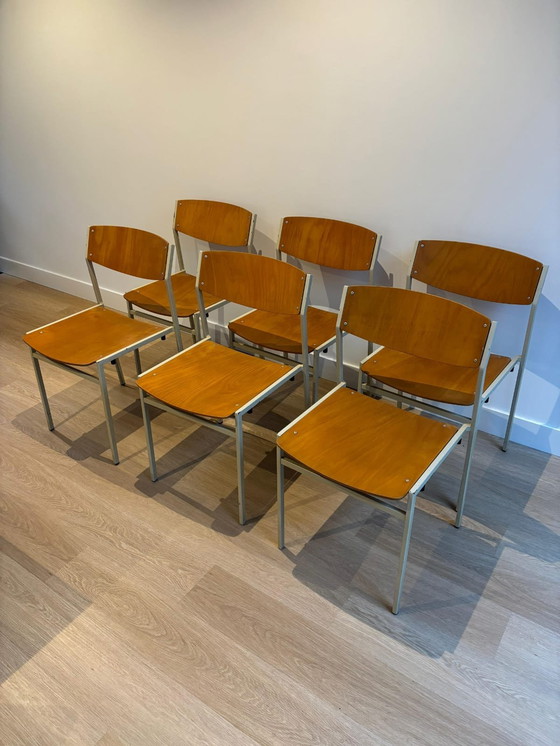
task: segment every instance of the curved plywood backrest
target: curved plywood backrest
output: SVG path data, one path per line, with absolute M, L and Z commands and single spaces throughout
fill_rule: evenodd
M 367 286 L 353 286 L 347 288 L 341 319 L 341 330 L 394 350 L 421 357 L 463 367 L 478 367 L 491 325 L 489 318 L 457 302 L 422 292 L 394 288 Z
M 164 279 L 166 272 L 169 245 L 166 240 L 155 234 L 133 228 L 114 226 L 90 226 L 89 231 L 87 259 L 93 262 L 123 273 L 144 279 L 157 280 Z
M 374 253 L 377 243 L 377 234 L 371 230 L 349 223 L 324 218 L 308 217 L 287 217 L 283 219 L 279 243 L 280 251 L 304 261 L 342 270 L 369 270 L 374 259 Z
M 234 205 L 222 202 L 203 200 L 179 200 L 176 205 L 175 222 L 175 229 L 185 234 L 210 243 L 226 246 L 248 246 L 250 239 L 253 214 L 244 208 Z
M 274 313 L 289 314 L 301 314 L 307 275 L 297 268 L 279 260 L 260 255 L 238 252 L 214 250 L 201 252 L 199 268 L 198 285 L 203 292 L 249 307 Z
M 411 273 L 412 278 L 437 288 L 470 298 L 501 303 L 516 304 L 532 304 L 543 269 L 542 263 L 520 254 L 488 246 L 458 242 L 423 240 L 418 242 Z

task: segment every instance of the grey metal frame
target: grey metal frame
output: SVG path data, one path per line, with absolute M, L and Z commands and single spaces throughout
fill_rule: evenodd
M 119 359 L 132 351 L 135 356 L 138 371 L 139 357 L 138 349 L 144 345 L 157 340 L 172 332 L 176 332 L 176 323 L 146 337 L 135 343 L 117 350 L 93 363 L 97 370 L 97 376 L 73 366 L 56 361 L 45 356 L 35 350 L 31 349 L 32 360 L 47 424 L 50 431 L 55 429 L 53 420 L 40 365 L 41 361 L 70 372 L 83 378 L 97 380 L 100 390 L 106 422 L 113 463 L 117 466 L 119 459 L 114 424 L 109 399 L 107 383 L 104 366 L 108 363 L 115 364 L 120 384 L 126 385 Z M 40 329 L 89 311 L 94 307 L 104 306 L 101 291 L 92 261 L 86 257 L 86 262 L 97 303 L 96 305 L 38 328 Z M 168 288 L 171 293 L 170 298 L 173 299 L 173 294 L 170 288 L 170 277 L 173 258 L 173 246 L 169 245 L 165 278 Z
M 336 336 L 324 341 L 314 349 L 311 353 L 303 354 L 303 350 L 307 347 L 307 329 L 306 331 L 305 344 L 302 331 L 302 358 L 304 382 L 305 402 L 306 408 L 316 401 L 318 396 L 318 388 L 320 375 L 321 351 L 325 351 L 329 347 L 336 342 Z M 279 354 L 264 348 L 242 342 L 236 342 L 234 333 L 229 328 L 229 346 L 234 349 L 268 359 L 290 361 L 287 352 L 282 359 Z M 382 235 L 378 234 L 372 256 L 372 260 L 368 269 L 368 284 L 373 285 L 374 270 L 382 239 Z M 280 241 L 284 219 L 281 219 L 277 242 L 275 251 L 277 259 L 283 260 Z M 242 314 L 231 321 L 235 321 L 251 313 L 251 311 Z M 309 355 L 313 356 L 313 365 L 309 365 Z M 311 370 L 313 374 L 313 383 L 311 388 L 310 376 Z M 295 360 L 300 357 L 296 355 Z

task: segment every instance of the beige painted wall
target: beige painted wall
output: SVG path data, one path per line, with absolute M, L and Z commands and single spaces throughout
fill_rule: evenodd
M 478 241 L 530 254 L 551 264 L 513 438 L 545 450 L 560 451 L 560 362 L 559 89 L 560 6 L 556 0 L 68 0 L 3 0 L 0 6 L 1 117 L 0 266 L 12 273 L 80 293 L 87 277 L 83 258 L 86 227 L 93 223 L 130 224 L 169 236 L 173 202 L 180 197 L 216 198 L 242 204 L 258 213 L 256 248 L 271 254 L 279 221 L 284 214 L 317 214 L 365 224 L 384 235 L 377 281 L 401 284 L 415 239 L 423 237 Z M 314 290 L 317 302 L 335 306 L 341 278 L 315 271 Z M 505 350 L 519 320 L 517 308 L 499 315 L 498 351 Z M 507 386 L 491 399 L 485 427 L 499 429 L 508 394 Z M 119 280 L 104 278 L 106 286 L 120 290 Z

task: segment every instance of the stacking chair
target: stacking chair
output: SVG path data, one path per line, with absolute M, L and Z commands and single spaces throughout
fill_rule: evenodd
M 195 286 L 195 276 L 187 273 L 179 234 L 189 235 L 193 239 L 228 247 L 244 247 L 252 245 L 256 215 L 241 207 L 227 203 L 203 200 L 179 200 L 176 205 L 173 227 L 179 272 L 173 274 L 171 280 L 179 318 L 186 318 L 189 322 L 189 326 L 181 325 L 181 329 L 187 332 L 195 339 L 201 338 L 198 326 L 198 304 Z M 144 318 L 161 323 L 168 323 L 160 317 L 170 318 L 171 314 L 165 284 L 161 281 L 157 281 L 126 293 L 124 297 L 128 305 L 129 316 Z M 226 303 L 223 299 L 206 295 L 205 300 L 206 312 L 213 310 Z M 183 348 L 179 334 L 177 340 L 179 351 Z M 138 374 L 141 372 L 139 359 L 137 359 Z
M 341 382 L 317 403 L 280 432 L 277 441 L 279 547 L 284 548 L 284 466 L 308 474 L 403 519 L 404 525 L 398 571 L 395 586 L 392 611 L 398 613 L 405 572 L 416 498 L 419 491 L 470 427 L 468 423 L 459 425 L 421 415 L 417 411 L 401 409 L 388 402 L 349 389 Z M 473 371 L 476 377 L 476 397 L 480 400 L 495 323 L 481 314 L 454 301 L 410 290 L 380 287 L 355 286 L 346 288 L 337 328 L 337 354 L 338 376 L 341 381 L 343 372 L 342 341 L 344 335 L 349 334 L 403 353 L 446 364 L 456 364 Z M 468 471 L 465 467 L 459 493 L 464 493 L 467 487 Z
M 373 284 L 373 269 L 381 242 L 381 236 L 370 230 L 356 225 L 331 219 L 307 217 L 287 217 L 282 220 L 277 250 L 277 258 L 282 259 L 282 253 L 297 260 L 345 271 L 367 271 L 369 275 L 369 284 Z M 229 325 L 231 347 L 256 354 L 255 348 L 235 340 L 237 336 L 257 346 L 259 355 L 263 353 L 271 359 L 279 359 L 278 355 L 267 351 L 271 350 L 288 355 L 302 355 L 304 348 L 297 319 L 288 320 L 280 315 L 260 310 L 254 310 L 234 319 Z M 304 357 L 313 352 L 313 400 L 317 399 L 319 371 L 320 352 L 335 342 L 336 313 L 311 306 L 308 310 L 307 344 Z M 311 403 L 309 374 L 304 379 L 306 404 Z
M 95 306 L 28 332 L 23 339 L 30 346 L 33 364 L 49 430 L 53 430 L 54 426 L 40 367 L 40 361 L 47 362 L 86 378 L 97 378 L 82 368 L 95 366 L 103 403 L 113 461 L 118 465 L 119 459 L 104 367 L 108 363 L 115 364 L 121 385 L 126 385 L 119 360 L 122 356 L 160 338 L 171 332 L 178 333 L 178 320 L 175 309 L 170 279 L 173 249 L 166 240 L 154 234 L 132 228 L 109 226 L 91 226 L 89 232 L 86 261 L 97 302 Z M 131 318 L 104 306 L 94 266 L 96 264 L 135 277 L 161 281 L 169 293 L 168 301 L 173 324 L 167 328 Z
M 511 357 L 492 354 L 489 360 L 481 401 L 486 400 L 509 372 L 517 368 L 517 377 L 502 448 L 507 449 L 531 336 L 532 327 L 547 268 L 540 262 L 516 253 L 486 246 L 456 242 L 423 240 L 418 242 L 410 273 L 407 279 L 407 288 L 411 287 L 413 279 L 432 287 L 464 297 L 504 304 L 530 305 L 521 353 Z M 477 374 L 475 370 L 463 368 L 451 359 L 448 364 L 428 359 L 419 359 L 394 349 L 379 349 L 362 361 L 361 370 L 368 378 L 376 381 L 378 385 L 368 385 L 367 390 L 379 394 L 379 384 L 390 387 L 399 392 L 452 406 L 473 407 L 470 416 L 456 413 L 452 415 L 459 422 L 472 422 L 472 427 L 466 457 L 469 463 L 473 453 L 480 409 L 476 397 Z M 461 525 L 462 511 L 457 512 L 456 527 Z M 439 406 L 431 410 L 441 414 Z
M 216 297 L 268 312 L 280 314 L 290 323 L 293 317 L 300 321 L 302 339 L 306 341 L 306 312 L 311 277 L 299 269 L 276 259 L 254 254 L 216 250 L 201 253 L 196 286 L 204 339 L 141 375 L 137 380 L 143 411 L 152 481 L 158 480 L 148 405 L 180 415 L 196 423 L 236 437 L 239 521 L 243 525 L 246 519 L 243 447 L 243 416 L 305 367 L 305 361 L 295 369 L 282 363 L 254 357 L 214 342 L 209 338 L 204 303 L 209 297 Z M 224 421 L 233 417 L 233 424 Z

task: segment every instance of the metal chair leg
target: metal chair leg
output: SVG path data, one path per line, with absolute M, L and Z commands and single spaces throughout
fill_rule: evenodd
M 316 349 L 313 354 L 313 381 L 312 404 L 318 400 L 318 392 L 320 372 L 320 362 L 321 360 L 320 351 Z
M 140 396 L 140 400 L 144 424 L 146 437 L 147 448 L 149 461 L 150 473 L 152 481 L 156 482 L 158 478 L 156 464 L 153 438 L 150 415 L 148 409 L 145 399 L 145 395 L 143 390 L 139 388 Z
M 110 445 L 114 464 L 118 466 L 119 460 L 113 421 L 108 394 L 105 372 L 103 364 L 98 363 L 97 366 L 101 395 L 103 403 Z
M 31 355 L 38 386 L 41 399 L 49 431 L 54 431 L 54 425 L 51 412 L 41 371 L 39 361 L 35 356 L 33 350 L 31 350 Z
M 284 495 L 284 467 L 282 463 L 282 451 L 277 445 L 276 450 L 277 478 L 277 493 L 278 519 L 278 545 L 279 549 L 283 549 L 285 545 L 285 518 Z
M 409 493 L 404 524 L 401 547 L 399 566 L 396 579 L 395 586 L 392 610 L 393 614 L 398 615 L 406 568 L 412 527 L 416 496 Z
M 512 427 L 515 415 L 518 397 L 519 395 L 524 368 L 520 365 L 518 372 L 513 395 L 504 438 L 502 445 L 502 451 L 506 452 L 508 447 Z
M 309 367 L 308 356 L 307 352 L 302 355 L 303 372 L 304 394 L 304 404 L 305 408 L 309 408 L 311 405 L 311 385 Z
M 242 414 L 235 413 L 235 431 L 237 464 L 238 498 L 239 524 L 244 525 L 246 521 L 245 488 L 244 465 L 244 452 L 243 435 Z
M 120 385 L 122 386 L 126 386 L 126 383 L 122 369 L 121 363 L 119 359 L 115 359 L 115 367 L 116 367 Z
M 142 372 L 141 362 L 139 350 L 135 349 L 133 352 L 134 357 L 137 376 L 140 376 Z M 135 319 L 135 313 L 132 304 L 127 300 L 127 313 L 130 318 Z
M 469 436 L 469 440 L 466 451 L 465 460 L 457 504 L 457 510 L 455 522 L 455 527 L 460 528 L 462 520 L 467 489 L 474 447 L 476 442 L 477 430 L 471 425 Z

